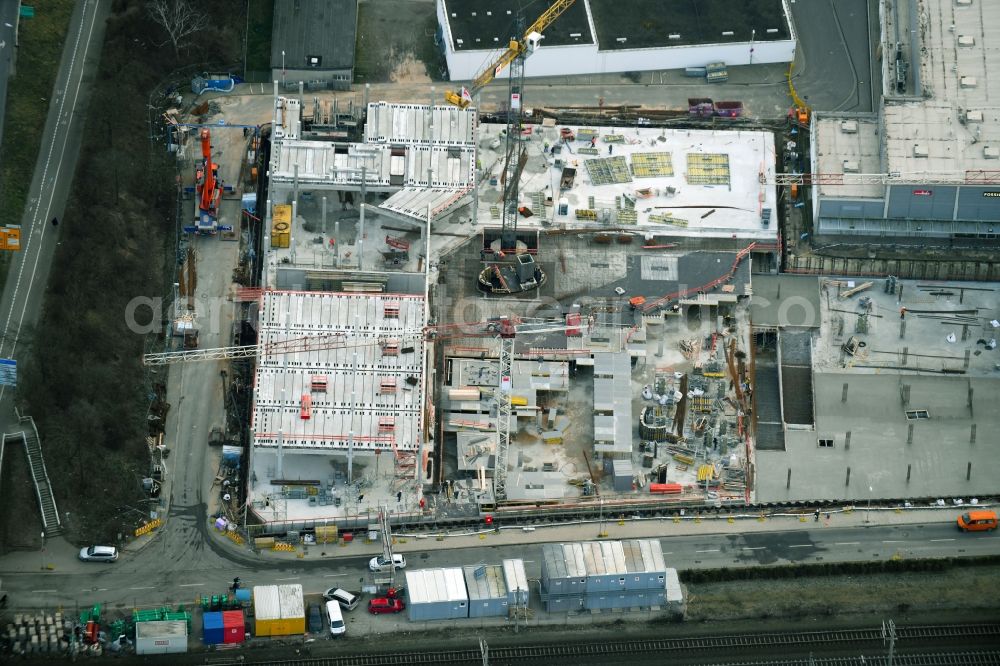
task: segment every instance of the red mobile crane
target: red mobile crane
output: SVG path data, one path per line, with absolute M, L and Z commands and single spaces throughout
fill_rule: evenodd
M 207 127 L 200 130 L 202 160 L 197 163 L 196 170 L 196 191 L 198 195 L 197 199 L 196 224 L 198 232 L 213 234 L 218 230 L 218 207 L 222 191 L 222 185 L 218 178 L 218 164 L 214 163 L 211 156 L 211 132 Z

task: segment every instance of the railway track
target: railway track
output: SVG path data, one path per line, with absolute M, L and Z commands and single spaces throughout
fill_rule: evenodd
M 1000 663 L 1000 651 L 989 651 L 987 652 L 960 652 L 894 655 L 892 666 L 994 666 Z M 889 666 L 888 656 L 858 656 L 856 657 L 835 657 L 804 659 L 730 662 L 720 662 L 712 666 Z
M 880 628 L 780 633 L 775 632 L 584 643 L 571 643 L 489 647 L 489 664 L 514 664 L 552 659 L 580 658 L 586 660 L 602 656 L 684 653 L 691 654 L 719 651 L 773 648 L 777 651 L 812 646 L 855 645 L 869 647 L 882 646 L 883 636 Z M 255 661 L 247 663 L 287 666 L 395 666 L 429 664 L 482 664 L 484 660 L 480 649 L 467 649 L 401 653 L 359 654 L 287 660 Z M 1000 641 L 1000 624 L 896 626 L 897 641 L 911 643 L 934 641 L 936 647 L 943 643 L 962 641 L 982 644 L 986 638 Z M 965 651 L 943 654 L 902 654 L 895 656 L 894 665 L 930 666 L 1000 664 L 1000 652 L 982 652 Z M 814 660 L 815 664 L 845 665 L 887 663 L 875 657 L 832 657 Z M 801 659 L 786 661 L 749 661 L 740 663 L 757 666 L 779 666 L 810 663 Z

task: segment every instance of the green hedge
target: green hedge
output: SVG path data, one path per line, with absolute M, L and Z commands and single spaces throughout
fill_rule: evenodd
M 793 578 L 846 575 L 917 572 L 942 572 L 954 568 L 1000 564 L 1000 555 L 964 558 L 905 559 L 832 563 L 817 563 L 763 567 L 751 567 L 704 569 L 687 569 L 679 572 L 680 581 L 687 583 L 705 583 L 748 580 L 784 579 Z

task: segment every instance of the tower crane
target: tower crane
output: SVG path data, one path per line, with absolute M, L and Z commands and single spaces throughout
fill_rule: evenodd
M 302 337 L 266 344 L 260 350 L 257 345 L 232 346 L 228 347 L 176 351 L 147 354 L 143 356 L 143 364 L 149 366 L 165 365 L 186 362 L 250 358 L 256 356 L 259 350 L 261 356 L 310 352 L 323 350 L 381 346 L 391 343 L 400 343 L 425 339 L 424 331 L 412 331 L 396 337 L 389 336 L 376 340 L 363 340 L 340 333 L 326 334 Z
M 496 395 L 497 418 L 496 422 L 497 442 L 494 467 L 494 500 L 498 502 L 506 499 L 506 488 L 508 457 L 511 433 L 511 410 L 512 369 L 514 352 L 514 340 L 517 335 L 559 332 L 580 328 L 579 324 L 568 325 L 565 321 L 547 320 L 525 323 L 518 319 L 501 317 L 498 326 L 494 327 L 500 344 L 499 355 L 499 385 Z
M 885 185 L 1000 185 L 1000 170 L 967 170 L 959 172 L 937 172 L 839 173 L 778 173 L 771 175 L 761 173 L 760 182 L 766 185 L 829 186 L 878 184 Z
M 502 190 L 502 224 L 500 238 L 493 241 L 495 247 L 487 240 L 483 255 L 491 254 L 490 262 L 479 275 L 479 287 L 495 295 L 513 294 L 539 288 L 546 277 L 530 255 L 517 258 L 513 266 L 503 261 L 507 251 L 513 250 L 516 256 L 517 239 L 516 235 L 520 176 L 527 157 L 521 148 L 523 116 L 524 60 L 540 46 L 544 31 L 574 4 L 575 0 L 557 0 L 525 30 L 523 16 L 518 17 L 515 37 L 510 40 L 507 49 L 472 81 L 470 89 L 463 88 L 460 94 L 450 91 L 445 93 L 445 100 L 461 108 L 467 108 L 476 94 L 509 67 L 506 130 L 501 186 Z
M 507 49 L 479 74 L 472 81 L 470 87 L 462 89 L 461 93 L 446 90 L 445 97 L 447 102 L 463 109 L 470 105 L 474 96 L 497 77 L 507 66 L 516 65 L 516 61 L 520 60 L 522 72 L 524 58 L 534 52 L 543 37 L 542 33 L 561 15 L 574 4 L 575 0 L 557 0 L 530 26 L 524 31 L 522 36 L 510 40 Z M 511 80 L 516 77 L 512 69 Z

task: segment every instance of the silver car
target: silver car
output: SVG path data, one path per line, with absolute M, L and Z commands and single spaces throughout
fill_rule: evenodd
M 119 554 L 117 548 L 109 546 L 90 546 L 80 550 L 78 558 L 82 561 L 105 562 L 112 562 L 117 561 Z

